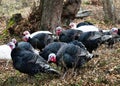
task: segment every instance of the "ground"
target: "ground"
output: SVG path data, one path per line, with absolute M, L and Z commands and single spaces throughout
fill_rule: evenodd
M 114 45 L 113 48 L 107 48 L 107 46 L 103 45 L 98 48 L 94 53 L 98 54 L 100 56 L 98 57 L 93 59 L 83 66 L 80 70 L 80 71 L 79 75 L 73 77 L 70 73 L 71 73 L 71 71 L 67 74 L 64 80 L 63 81 L 62 77 L 56 77 L 52 75 L 44 74 L 39 74 L 34 77 L 31 77 L 31 78 L 25 74 L 21 73 L 13 68 L 12 63 L 12 61 L 11 60 L 8 66 L 4 66 L 6 65 L 6 61 L 0 60 L 0 86 L 120 86 L 120 42 Z M 120 27 L 119 23 L 115 25 L 109 24 L 104 23 L 102 13 L 103 15 L 102 7 L 100 6 L 96 6 L 85 4 L 81 6 L 84 9 L 88 9 L 92 10 L 93 14 L 90 16 L 84 19 L 75 19 L 74 22 L 78 22 L 77 23 L 85 20 L 89 21 L 93 23 L 97 26 L 102 29 L 110 29 L 113 27 Z M 3 33 L 6 27 L 6 21 L 4 20 L 7 20 L 6 16 L 1 16 L 0 19 L 0 37 L 0 44 L 8 43 L 7 42 L 13 38 L 9 36 L 3 36 L 5 34 Z M 13 37 L 17 38 L 16 36 Z M 4 38 L 5 37 L 7 38 Z M 9 40 L 8 39 L 9 37 Z

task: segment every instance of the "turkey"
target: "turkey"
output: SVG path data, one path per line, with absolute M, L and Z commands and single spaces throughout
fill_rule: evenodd
M 91 15 L 92 11 L 90 10 L 82 10 L 80 7 L 80 9 L 76 15 L 75 17 L 77 18 L 81 18 L 82 19 Z
M 112 28 L 111 30 L 112 34 L 119 35 L 120 37 L 120 29 L 116 28 Z
M 55 53 L 56 54 L 58 50 L 59 50 L 61 46 L 65 45 L 67 43 L 61 42 L 54 42 L 49 44 L 42 50 L 44 51 L 40 52 L 40 56 L 41 56 L 47 61 L 49 56 L 51 53 Z
M 105 35 L 112 35 L 111 30 L 100 30 L 101 33 Z
M 89 53 L 91 52 L 87 51 L 87 49 L 83 43 L 77 40 L 75 40 L 71 42 L 68 44 L 73 44 L 78 46 L 88 52 L 89 56 L 91 54 Z
M 76 27 L 78 28 L 78 27 L 86 25 L 95 25 L 87 21 L 85 21 L 83 22 L 78 23 Z
M 52 36 L 50 36 L 50 35 L 45 33 L 41 33 L 35 34 L 33 32 L 33 35 L 27 34 L 28 33 L 25 34 L 24 32 L 25 36 L 24 35 L 23 40 L 29 42 L 35 49 L 39 49 L 41 52 L 43 48 L 48 44 L 54 41 L 53 40 Z
M 55 34 L 53 38 L 54 38 L 54 42 L 58 42 L 59 40 L 59 36 L 62 31 L 63 31 L 65 30 L 61 27 L 59 26 L 55 28 Z
M 12 49 L 16 48 L 15 47 L 16 39 L 12 39 L 12 41 L 7 44 L 1 45 L 0 46 L 0 59 L 7 60 L 6 67 L 11 59 L 11 54 L 10 56 Z
M 62 27 L 58 26 L 59 27 L 56 27 L 55 31 L 56 29 L 56 36 L 59 36 L 62 31 L 64 31 Z
M 69 29 L 68 30 L 62 31 L 60 35 L 59 36 L 59 40 L 62 42 L 64 42 L 68 43 L 74 40 L 75 40 L 75 39 L 74 35 L 77 34 L 73 31 L 75 30 Z
M 25 31 L 24 30 L 23 35 L 30 35 L 31 38 L 36 35 L 42 33 L 49 34 L 47 35 L 52 35 L 52 33 L 48 31 L 38 31 L 31 34 L 30 33 L 29 31 Z
M 94 55 L 92 54 L 88 54 L 88 51 L 84 49 L 79 47 L 79 46 L 72 44 L 66 44 L 68 45 L 63 45 L 59 50 L 56 55 L 52 53 L 52 56 L 51 54 L 48 60 L 48 62 L 52 62 L 51 61 L 57 64 L 63 68 L 65 73 L 66 73 L 67 70 L 71 68 L 75 69 L 74 70 L 75 72 L 77 68 L 78 69 L 81 68 L 84 64 L 94 57 Z M 53 60 L 54 58 L 54 62 Z
M 59 34 L 59 41 L 68 43 L 74 40 L 78 39 L 79 36 L 82 32 L 80 30 L 68 29 L 63 31 Z
M 115 28 L 113 28 L 110 30 L 112 37 L 107 43 L 108 43 L 108 47 L 111 47 L 112 49 L 113 45 L 114 43 L 115 45 L 115 43 L 120 41 L 120 29 L 113 27 Z
M 75 41 L 71 41 L 70 44 L 73 44 L 79 46 L 81 48 L 86 50 L 86 49 L 85 45 L 81 42 L 77 40 L 73 40 Z
M 84 50 L 87 51 L 88 56 L 89 55 L 93 55 L 93 54 L 92 54 L 88 51 L 87 50 L 87 49 L 83 43 L 77 40 L 75 40 L 71 42 L 68 44 L 73 44 L 78 46 Z M 93 57 L 98 57 L 98 55 L 94 55 L 95 56 Z
M 78 39 L 78 41 L 82 42 L 90 53 L 92 53 L 92 51 L 97 49 L 99 46 L 99 45 L 103 44 L 107 41 L 113 37 L 110 35 L 104 35 L 100 32 L 96 31 L 91 31 L 89 32 L 85 32 L 80 35 Z
M 99 27 L 98 29 L 96 26 L 89 24 L 85 24 L 85 23 L 80 25 L 80 23 L 77 25 L 80 27 L 77 27 L 76 23 L 71 22 L 71 23 L 68 25 L 72 28 L 70 29 L 79 30 L 83 32 L 95 31 L 99 31 Z
M 12 50 L 11 55 L 13 63 L 13 66 L 14 68 L 22 73 L 29 74 L 27 75 L 33 76 L 38 73 L 48 73 L 55 74 L 59 75 L 59 72 L 49 66 L 47 63 L 42 57 L 35 53 L 34 52 L 31 48 L 32 48 L 32 46 L 28 47 L 25 47 L 24 49 L 24 45 L 27 45 L 26 42 L 22 42 L 22 46 L 21 44 L 17 44 L 19 45 L 17 46 Z
M 60 42 L 54 42 L 49 44 L 42 50 L 44 51 L 40 52 L 40 56 L 41 56 L 46 60 L 48 60 L 50 54 L 52 53 L 56 54 L 58 51 L 62 46 L 67 44 L 68 43 Z M 69 43 L 71 44 L 78 45 L 80 47 L 84 49 L 86 49 L 84 45 L 80 42 L 76 40 L 73 41 Z
M 23 49 L 28 50 L 35 53 L 39 55 L 39 51 L 33 48 L 30 43 L 26 42 L 18 42 L 17 41 L 16 46 Z
M 120 29 L 113 27 L 115 28 L 113 28 L 110 30 L 100 30 L 103 34 L 108 35 L 120 35 Z
M 103 30 L 101 31 L 104 34 L 104 37 L 106 36 L 109 39 L 106 41 L 106 43 L 108 45 L 109 48 L 112 48 L 115 43 L 120 41 L 120 34 L 119 33 L 120 33 L 120 30 L 118 28 L 112 28 L 111 30 Z M 108 36 L 111 36 L 111 38 L 109 38 Z M 104 39 L 104 38 L 103 38 Z
M 97 49 L 98 47 L 98 45 L 103 44 L 105 44 L 107 41 L 108 46 L 112 45 L 113 44 L 112 41 L 112 37 L 114 37 L 110 34 L 103 33 L 105 32 L 109 32 L 104 30 L 102 31 L 104 32 L 98 31 L 94 31 L 82 32 L 79 30 L 69 29 L 67 30 L 62 31 L 59 35 L 59 40 L 62 42 L 66 42 L 67 43 L 71 42 L 75 40 L 77 40 L 83 43 L 89 52 L 92 53 L 92 51 Z

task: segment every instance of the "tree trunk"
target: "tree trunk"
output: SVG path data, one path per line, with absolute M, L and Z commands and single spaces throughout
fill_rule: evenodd
M 20 22 L 21 25 L 18 26 L 18 24 L 15 28 L 11 28 L 14 33 L 20 33 L 21 35 L 23 31 L 27 30 L 31 32 L 32 33 L 39 30 L 41 31 L 42 30 L 48 30 L 54 33 L 52 34 L 55 34 L 55 28 L 58 26 L 62 26 L 63 24 L 68 25 L 69 24 L 68 21 L 70 22 L 71 19 L 72 21 L 75 17 L 75 16 L 77 13 L 80 7 L 81 0 L 66 0 L 66 3 L 65 0 L 39 0 L 39 2 L 38 3 L 34 3 L 34 5 L 32 9 L 32 11 L 29 16 L 28 19 L 27 23 L 25 19 L 25 21 L 23 19 L 23 22 L 26 22 L 21 24 Z M 19 32 L 15 30 L 18 30 L 19 28 Z M 67 24 L 66 23 L 67 20 Z M 20 32 L 21 30 L 21 33 Z
M 107 22 L 115 23 L 116 21 L 115 22 L 116 18 L 115 12 L 116 14 L 115 10 L 114 1 L 112 0 L 102 0 L 103 4 L 104 16 L 104 20 Z
M 62 18 L 62 22 L 66 25 L 68 25 L 71 21 L 75 19 L 75 15 L 76 15 L 80 8 L 81 0 L 66 0 L 64 3 L 63 7 Z
M 120 24 L 120 1 L 118 0 L 114 0 L 115 10 L 116 14 L 115 12 L 116 18 L 116 23 Z
M 3 0 L 0 0 L 0 6 L 2 1 Z
M 70 20 L 73 20 L 79 9 L 80 8 L 81 0 L 65 0 L 67 1 L 63 0 L 40 0 L 40 2 L 39 7 L 32 10 L 32 13 L 29 18 L 29 21 L 34 21 L 32 20 L 38 21 L 40 21 L 36 23 L 39 23 L 38 27 L 39 29 L 37 30 L 48 30 L 54 33 L 55 33 L 55 28 L 58 26 L 67 25 L 70 23 Z
M 91 4 L 94 5 L 101 5 L 101 0 L 91 0 Z
M 49 30 L 53 32 L 54 34 L 55 30 L 54 30 L 57 26 L 64 25 L 68 25 L 72 19 L 73 20 L 75 17 L 75 16 L 77 13 L 80 7 L 81 1 L 82 0 L 65 0 L 67 1 L 63 0 L 50 0 L 48 3 L 48 0 L 41 0 L 41 8 L 40 6 L 41 14 L 41 20 L 39 26 L 41 31 L 42 30 Z
M 42 5 L 40 9 L 41 10 L 41 14 L 40 17 L 41 15 L 41 20 L 39 26 L 41 31 L 42 30 L 49 30 L 53 32 L 54 34 L 55 30 L 54 32 L 55 27 L 56 27 L 60 25 L 61 25 L 61 16 L 62 12 L 63 0 L 48 0 L 50 1 L 46 0 L 41 0 Z

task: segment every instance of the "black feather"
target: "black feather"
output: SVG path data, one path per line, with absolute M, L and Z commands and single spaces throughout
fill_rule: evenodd
M 38 49 L 42 51 L 43 48 L 48 44 L 52 42 L 53 42 L 53 38 L 49 35 L 44 33 L 40 33 L 36 35 L 31 38 L 28 39 L 28 41 L 33 47 Z
M 85 50 L 76 45 L 72 44 L 68 44 L 63 46 L 62 46 L 57 53 L 57 59 L 58 65 L 62 67 L 66 70 L 70 68 L 76 68 L 74 69 L 79 68 L 82 66 L 88 61 L 90 61 L 87 59 L 90 59 L 88 55 L 88 54 L 87 50 Z
M 62 32 L 59 37 L 59 39 L 61 42 L 65 42 L 68 43 L 74 40 L 77 40 L 79 35 L 80 35 L 81 31 L 79 30 L 67 29 L 69 30 L 62 31 Z
M 39 54 L 46 60 L 48 60 L 48 57 L 50 53 L 55 53 L 55 55 L 60 48 L 62 46 L 67 43 L 61 42 L 54 42 L 49 44 L 43 49 L 43 51 Z
M 11 55 L 13 63 L 13 67 L 19 71 L 23 73 L 25 73 L 29 75 L 33 75 L 39 73 L 39 72 L 44 73 L 48 73 L 59 74 L 58 71 L 57 71 L 49 66 L 45 60 L 40 56 L 34 53 L 35 52 L 30 49 L 22 47 L 27 44 L 25 43 L 21 43 L 24 44 L 21 48 L 20 45 L 22 44 L 18 44 L 18 46 L 12 50 Z M 31 45 L 29 48 L 32 47 Z
M 92 51 L 97 49 L 102 42 L 101 38 L 102 36 L 103 35 L 99 32 L 93 31 L 91 32 L 85 32 L 80 35 L 78 39 L 78 41 L 82 42 L 90 53 L 92 53 Z
M 85 22 L 81 22 L 77 24 L 77 28 L 81 26 L 90 25 L 95 25 L 87 21 L 83 21 Z

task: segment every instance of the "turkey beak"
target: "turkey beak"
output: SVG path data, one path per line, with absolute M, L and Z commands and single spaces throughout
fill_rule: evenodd
M 50 61 L 50 59 L 48 57 L 47 63 L 51 62 Z
M 74 26 L 75 25 L 70 25 L 70 28 L 73 28 Z
M 47 62 L 48 63 L 50 63 L 49 59 Z
M 59 37 L 59 34 L 60 36 L 61 30 L 57 30 L 56 33 Z
M 24 36 L 22 39 L 23 39 L 23 41 L 27 42 L 28 39 Z
M 71 28 L 71 26 L 68 26 L 68 28 Z
M 25 35 L 22 39 L 23 41 L 27 41 L 25 39 Z
M 10 45 L 10 48 L 13 49 L 13 45 Z

